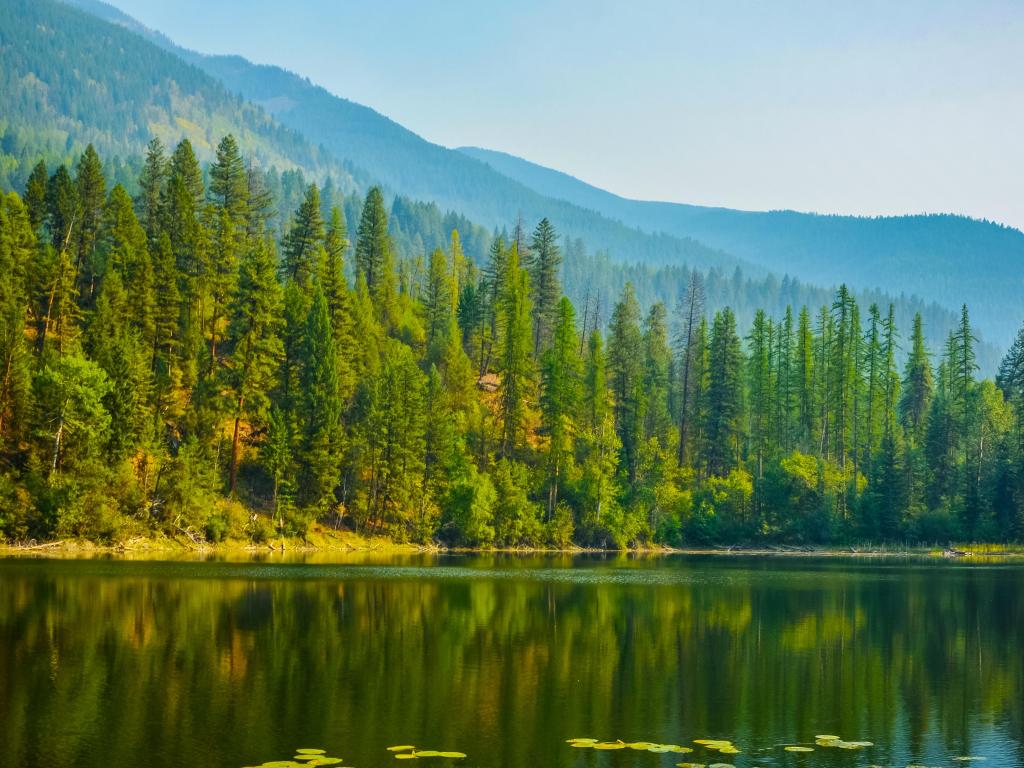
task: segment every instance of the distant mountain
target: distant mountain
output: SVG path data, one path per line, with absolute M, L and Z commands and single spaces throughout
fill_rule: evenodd
M 201 158 L 210 159 L 217 141 L 230 131 L 247 154 L 265 167 L 302 170 L 316 177 L 330 174 L 342 188 L 355 188 L 349 172 L 333 156 L 263 110 L 226 89 L 221 82 L 167 50 L 126 29 L 105 22 L 88 13 L 48 0 L 0 0 L 0 131 L 6 163 L 33 164 L 43 155 L 55 161 L 73 159 L 90 141 L 105 157 L 137 157 L 154 135 L 172 144 L 187 136 Z M 25 168 L 4 168 L 10 178 Z
M 226 87 L 266 110 L 281 123 L 294 129 L 398 195 L 435 202 L 442 209 L 456 210 L 480 224 L 499 228 L 511 226 L 519 215 L 530 225 L 546 215 L 561 233 L 583 240 L 621 260 L 723 268 L 746 267 L 748 272 L 762 272 L 732 255 L 687 238 L 641 232 L 566 201 L 549 198 L 461 153 L 432 143 L 372 109 L 334 95 L 301 76 L 275 66 L 257 65 L 239 56 L 208 56 L 184 49 L 110 5 L 96 0 L 65 0 L 108 21 L 134 31 L 220 80 Z
M 57 161 L 73 161 L 86 141 L 93 141 L 107 158 L 121 153 L 135 161 L 152 133 L 171 143 L 187 134 L 208 159 L 217 140 L 230 130 L 261 164 L 301 170 L 310 178 L 333 177 L 344 190 L 359 190 L 381 180 L 391 192 L 432 202 L 428 207 L 410 200 L 392 209 L 392 227 L 399 247 L 411 257 L 446 239 L 455 221 L 475 255 L 484 251 L 480 226 L 509 227 L 519 213 L 529 227 L 544 215 L 550 218 L 562 234 L 581 239 L 589 257 L 575 240 L 567 251 L 563 283 L 571 298 L 582 302 L 587 295 L 607 310 L 627 279 L 633 281 L 645 302 L 659 300 L 673 304 L 686 274 L 683 265 L 718 270 L 710 279 L 709 308 L 731 304 L 745 324 L 754 308 L 763 307 L 777 314 L 788 305 L 821 304 L 836 280 L 826 279 L 819 288 L 805 281 L 788 280 L 694 239 L 649 232 L 600 214 L 592 203 L 577 204 L 531 189 L 531 185 L 502 174 L 488 163 L 430 143 L 370 109 L 332 95 L 303 78 L 275 67 L 256 66 L 236 56 L 210 57 L 186 51 L 107 4 L 93 0 L 66 0 L 91 14 L 46 0 L 0 0 L 0 86 L 0 186 L 22 185 L 43 144 Z M 924 312 L 932 340 L 939 342 L 956 318 L 940 306 L 896 297 L 898 323 L 905 329 L 914 311 Z M 279 200 L 283 217 L 294 209 L 301 179 L 293 178 L 290 193 Z M 886 293 L 859 291 L 861 302 L 889 302 Z M 358 201 L 351 196 L 344 202 L 351 225 L 358 214 Z M 988 371 L 995 362 L 996 351 L 986 345 L 981 353 Z M 114 178 L 132 183 L 139 169 L 124 168 Z
M 166 38 L 98 0 L 69 0 L 143 35 L 188 60 L 299 132 L 401 195 L 433 201 L 488 226 L 507 226 L 517 213 L 529 223 L 547 215 L 561 231 L 607 251 L 617 260 L 716 266 L 727 270 L 741 264 L 748 273 L 758 273 L 751 266 L 825 286 L 846 282 L 854 287 L 917 296 L 953 309 L 966 301 L 978 326 L 989 340 L 1008 345 L 1024 317 L 1024 235 L 1018 230 L 960 216 L 944 215 L 881 217 L 826 216 L 787 211 L 753 212 L 671 203 L 628 200 L 551 169 L 505 154 L 473 147 L 456 151 L 434 144 L 369 108 L 334 95 L 304 78 L 277 67 L 255 65 L 238 56 L 205 56 L 179 48 Z
M 574 203 L 643 230 L 694 238 L 776 272 L 799 276 L 803 280 L 826 285 L 842 282 L 864 289 L 877 287 L 895 294 L 910 294 L 954 308 L 966 301 L 977 324 L 989 339 L 1007 345 L 1024 319 L 1024 233 L 1014 228 L 954 215 L 925 215 L 882 217 L 825 216 L 787 211 L 755 212 L 672 203 L 630 200 L 593 186 L 566 174 L 505 153 L 465 146 L 459 150 L 544 195 Z

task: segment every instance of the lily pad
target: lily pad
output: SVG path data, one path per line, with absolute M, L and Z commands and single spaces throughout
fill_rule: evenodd
M 400 745 L 396 746 L 391 746 L 387 747 L 388 751 L 396 752 L 413 750 L 416 748 L 412 745 Z
M 805 746 L 792 745 L 790 746 L 785 746 L 784 751 L 805 753 L 806 752 L 812 752 L 815 750 L 813 748 Z

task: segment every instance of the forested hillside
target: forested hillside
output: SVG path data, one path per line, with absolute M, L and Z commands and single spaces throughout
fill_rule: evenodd
M 548 197 L 565 200 L 643 230 L 693 238 L 781 274 L 796 275 L 807 282 L 828 285 L 843 281 L 858 289 L 884 289 L 894 294 L 913 295 L 951 307 L 967 301 L 985 338 L 1002 346 L 1009 345 L 1018 324 L 1024 320 L 1024 233 L 1016 229 L 954 215 L 930 215 L 883 217 L 824 216 L 787 211 L 753 212 L 660 202 L 630 200 L 597 188 L 568 175 L 501 152 L 465 146 L 459 151 L 492 166 L 495 170 Z
M 39 158 L 72 164 L 89 142 L 111 159 L 114 179 L 133 184 L 139 168 L 116 169 L 124 162 L 140 157 L 148 141 L 156 135 L 170 145 L 187 136 L 201 160 L 211 160 L 219 137 L 230 131 L 256 165 L 281 171 L 300 169 L 318 179 L 330 175 L 338 186 L 349 193 L 356 187 L 347 169 L 295 131 L 279 124 L 260 108 L 229 92 L 220 82 L 136 34 L 53 0 L 3 0 L 0 4 L 0 101 L 0 187 L 11 188 L 22 184 Z
M 844 286 L 822 306 L 755 312 L 749 333 L 740 333 L 732 308 L 709 312 L 702 274 L 690 272 L 680 301 L 643 310 L 630 283 L 601 312 L 590 295 L 576 306 L 562 294 L 560 235 L 547 218 L 494 240 L 481 266 L 466 258 L 458 230 L 424 260 L 399 254 L 381 189 L 371 188 L 356 213 L 353 198 L 335 198 L 325 217 L 319 188 L 309 185 L 283 233 L 271 229 L 275 201 L 228 135 L 205 173 L 187 139 L 170 150 L 154 139 L 141 168 L 135 198 L 106 179 L 103 159 L 89 146 L 72 167 L 36 165 L 22 193 L 6 193 L 0 206 L 0 534 L 8 540 L 79 536 L 108 541 L 153 531 L 215 541 L 231 535 L 262 542 L 278 534 L 303 536 L 313 522 L 406 539 L 472 546 L 624 546 L 650 543 L 920 541 L 1024 538 L 1024 330 L 1006 357 L 996 381 L 978 379 L 974 335 L 966 308 L 941 349 L 928 350 L 920 318 L 901 328 L 891 306 L 861 306 Z M 909 350 L 905 366 L 896 364 L 900 345 Z
M 351 141 L 353 147 L 370 140 L 388 164 L 394 162 L 394 141 L 409 150 L 396 165 L 424 180 L 437 174 L 416 171 L 418 154 L 425 146 L 434 157 L 452 157 L 488 174 L 478 191 L 484 201 L 508 180 L 457 153 L 432 145 L 368 109 L 338 99 L 281 69 L 255 67 L 239 59 L 209 59 L 182 50 L 108 5 L 90 0 L 74 3 L 114 23 L 116 28 L 59 3 L 42 0 L 26 12 L 24 0 L 4 0 L 0 5 L 15 22 L 6 26 L 5 74 L 14 87 L 0 92 L 5 117 L 0 144 L 0 188 L 22 190 L 37 159 L 72 164 L 91 140 L 105 153 L 107 176 L 135 196 L 137 190 L 138 162 L 151 135 L 159 135 L 168 146 L 188 136 L 201 162 L 212 159 L 219 126 L 241 130 L 239 144 L 256 153 L 254 177 L 276 202 L 267 219 L 275 231 L 284 231 L 309 182 L 322 184 L 325 212 L 336 202 L 353 221 L 373 179 L 350 164 L 343 169 L 326 150 L 313 150 L 306 140 L 277 125 L 263 110 L 226 93 L 219 82 L 181 61 L 182 56 L 216 68 L 237 68 L 236 77 L 295 91 L 296 96 L 315 91 L 324 110 L 337 109 L 338 126 L 355 125 L 370 138 Z M 611 304 L 627 281 L 633 282 L 643 309 L 660 300 L 672 305 L 693 268 L 703 268 L 709 288 L 709 309 L 732 306 L 742 330 L 747 328 L 759 306 L 779 313 L 786 304 L 820 304 L 827 292 L 803 281 L 776 278 L 755 270 L 737 271 L 732 258 L 670 238 L 676 244 L 664 251 L 656 239 L 614 225 L 611 230 L 588 227 L 591 239 L 569 236 L 581 210 L 531 194 L 537 219 L 547 215 L 565 236 L 563 276 L 566 293 L 575 301 L 591 300 L 606 319 Z M 495 232 L 433 202 L 389 195 L 390 229 L 398 253 L 423 270 L 427 255 L 458 228 L 464 251 L 475 263 L 483 263 Z M 956 322 L 954 314 L 941 308 L 904 298 L 896 300 L 897 319 L 907 325 L 916 312 L 923 312 L 932 341 L 939 343 Z M 510 239 L 522 212 L 512 197 L 505 212 L 487 215 L 502 223 L 497 232 Z M 646 242 L 638 262 L 623 260 L 622 232 Z M 993 371 L 1001 353 L 981 343 L 978 357 L 984 371 Z M 46 79 L 46 100 L 36 100 L 27 84 L 42 82 L 36 70 Z M 888 303 L 886 295 L 860 293 L 863 303 Z M 363 117 L 349 119 L 347 109 Z M 668 264 L 657 263 L 670 252 Z M 254 124 L 252 132 L 237 127 Z
M 739 262 L 753 276 L 752 265 L 812 284 L 830 286 L 845 282 L 856 290 L 882 290 L 898 296 L 916 296 L 953 310 L 966 300 L 985 339 L 1005 349 L 1024 314 L 1024 235 L 1018 230 L 954 215 L 881 217 L 821 216 L 790 211 L 752 212 L 667 203 L 627 200 L 559 173 L 502 153 L 472 148 L 454 151 L 428 142 L 371 109 L 331 94 L 306 79 L 273 66 L 258 66 L 236 56 L 202 56 L 181 48 L 98 0 L 70 0 L 110 19 L 149 36 L 273 113 L 278 119 L 348 160 L 395 193 L 433 201 L 490 227 L 506 225 L 517 213 L 530 220 L 545 216 L 559 223 L 562 232 L 607 251 L 615 261 L 682 262 L 702 268 L 713 266 L 729 271 Z

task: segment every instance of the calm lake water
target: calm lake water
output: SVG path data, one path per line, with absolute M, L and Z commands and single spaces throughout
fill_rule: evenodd
M 356 768 L 417 765 L 528 768 L 670 768 L 681 761 L 749 766 L 1024 766 L 1024 566 L 878 560 L 674 556 L 655 558 L 494 558 L 469 556 L 399 560 L 387 565 L 0 560 L 0 766 L 237 767 L 291 758 L 296 748 L 323 748 Z M 693 755 L 575 749 L 564 742 L 575 737 L 690 745 Z M 403 744 L 468 753 L 466 760 L 397 761 L 385 747 Z M 875 743 L 859 751 L 817 747 L 811 754 L 785 752 L 782 745 L 813 744 L 816 733 Z M 725 757 L 695 745 L 702 738 L 731 740 L 742 752 Z M 967 756 L 988 758 L 984 764 L 956 761 Z

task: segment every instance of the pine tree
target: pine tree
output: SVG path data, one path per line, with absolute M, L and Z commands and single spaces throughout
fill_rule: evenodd
M 687 287 L 677 306 L 678 328 L 676 340 L 680 362 L 678 368 L 682 376 L 679 388 L 680 395 L 677 464 L 681 468 L 687 464 L 687 456 L 691 425 L 694 421 L 692 413 L 692 395 L 695 382 L 693 374 L 696 355 L 703 353 L 695 346 L 695 334 L 703 318 L 705 299 L 703 281 L 699 272 L 692 270 L 689 276 Z
M 548 219 L 544 217 L 538 224 L 531 238 L 530 245 L 531 256 L 528 265 L 534 301 L 533 343 L 534 355 L 539 356 L 549 343 L 561 293 L 559 274 L 562 259 L 556 232 Z
M 904 370 L 903 393 L 899 407 L 901 423 L 913 443 L 919 444 L 923 441 L 933 393 L 932 371 L 928 352 L 925 345 L 922 320 L 920 313 L 916 313 L 914 318 L 911 351 Z
M 584 417 L 584 428 L 577 442 L 578 459 L 582 472 L 580 493 L 587 515 L 592 515 L 592 519 L 584 519 L 585 527 L 593 529 L 602 526 L 602 517 L 612 511 L 615 505 L 617 493 L 615 481 L 620 446 L 615 428 L 611 393 L 607 385 L 606 362 L 601 334 L 595 330 L 590 333 L 584 367 L 582 410 Z
M 644 369 L 642 381 L 644 396 L 644 439 L 655 439 L 663 450 L 668 446 L 672 424 L 672 418 L 669 408 L 669 400 L 671 377 L 671 353 L 668 341 L 667 312 L 665 306 L 658 302 L 652 305 L 645 319 L 643 330 L 643 339 Z
M 156 391 L 158 395 L 158 412 L 163 410 L 172 391 L 180 384 L 179 355 L 179 329 L 181 310 L 181 298 L 178 288 L 178 278 L 169 234 L 162 232 L 152 252 L 152 269 L 154 289 L 154 309 L 153 340 L 151 354 L 151 367 L 154 373 Z
M 239 431 L 241 419 L 246 418 L 254 428 L 266 419 L 270 406 L 269 396 L 283 351 L 283 346 L 278 334 L 281 314 L 281 289 L 276 278 L 276 259 L 272 246 L 262 238 L 255 238 L 242 256 L 237 289 L 232 299 L 228 336 L 232 352 L 226 376 L 234 397 L 232 442 L 229 475 L 229 491 L 234 494 L 237 482 Z
M 542 355 L 541 366 L 541 395 L 540 399 L 543 430 L 548 436 L 547 469 L 548 476 L 547 521 L 552 519 L 559 497 L 559 490 L 567 463 L 572 454 L 572 445 L 575 434 L 575 420 L 579 411 L 582 365 L 578 355 L 575 321 L 575 311 L 568 298 L 564 297 L 559 302 L 552 344 Z
M 201 340 L 203 305 L 207 267 L 207 238 L 200 217 L 205 192 L 203 186 L 201 170 L 191 145 L 186 139 L 177 145 L 171 159 L 166 202 L 167 231 L 179 278 L 179 291 L 183 304 L 183 325 L 180 335 L 184 358 L 190 345 L 196 338 Z
M 100 268 L 101 281 L 109 272 L 117 272 L 123 281 L 133 313 L 133 323 L 140 331 L 147 342 L 152 341 L 154 316 L 154 291 L 152 266 L 145 231 L 136 217 L 132 199 L 120 184 L 111 191 L 104 209 L 97 249 L 98 253 L 96 261 Z
M 79 239 L 77 233 L 81 225 L 78 190 L 66 167 L 61 164 L 49 179 L 47 187 L 47 211 L 46 224 L 54 251 L 71 251 L 74 244 Z
M 450 325 L 452 301 L 449 291 L 452 285 L 451 273 L 448 266 L 447 257 L 440 248 L 431 252 L 424 301 L 426 340 L 429 360 L 437 361 L 446 343 L 445 335 Z
M 622 447 L 622 463 L 630 486 L 636 481 L 644 415 L 644 407 L 642 386 L 643 366 L 643 352 L 639 305 L 632 284 L 627 283 L 623 291 L 622 297 L 613 310 L 609 332 L 608 370 L 611 387 L 615 400 L 615 425 Z
M 323 253 L 326 235 L 321 210 L 319 191 L 316 185 L 312 184 L 308 189 L 301 205 L 295 215 L 294 220 L 285 238 L 282 271 L 285 278 L 293 280 L 304 291 L 310 290 L 319 265 L 324 260 Z M 336 249 L 338 243 L 331 243 Z
M 40 239 L 43 233 L 43 227 L 47 218 L 47 199 L 49 178 L 45 161 L 40 160 L 34 167 L 28 178 L 22 200 L 27 210 L 30 223 L 33 230 Z
M 534 381 L 533 361 L 530 355 L 531 343 L 532 315 L 529 276 L 519 265 L 518 250 L 514 245 L 508 254 L 507 274 L 502 295 L 498 299 L 499 360 L 500 386 L 500 412 L 501 434 L 500 440 L 501 456 L 509 458 L 515 455 L 525 439 L 527 411 L 527 401 L 531 397 Z
M 77 164 L 75 182 L 77 193 L 79 220 L 76 229 L 76 241 L 74 247 L 75 261 L 80 289 L 81 300 L 84 306 L 90 306 L 98 286 L 98 281 L 102 272 L 102 265 L 98 264 L 96 258 L 96 246 L 102 219 L 104 203 L 106 199 L 106 183 L 103 173 L 102 161 L 90 143 Z
M 245 239 L 237 230 L 238 223 L 227 207 L 213 208 L 211 213 L 215 220 L 209 223 L 212 234 L 209 267 L 206 283 L 209 291 L 209 355 L 208 374 L 211 378 L 215 376 L 219 365 L 218 348 L 218 340 L 222 334 L 222 326 L 232 296 L 237 288 L 239 262 Z
M 387 325 L 392 324 L 395 314 L 396 286 L 393 247 L 388 229 L 388 221 L 382 193 L 379 187 L 372 187 L 368 193 L 360 219 L 355 250 L 356 273 L 364 279 L 372 297 L 380 320 Z
M 480 355 L 479 368 L 479 375 L 482 376 L 490 370 L 490 363 L 498 333 L 498 318 L 499 298 L 504 294 L 508 277 L 509 250 L 505 246 L 504 239 L 500 236 L 493 239 L 481 284 L 481 308 L 479 314 Z
M 210 167 L 210 196 L 216 207 L 227 214 L 230 220 L 231 226 L 239 242 L 243 239 L 247 230 L 247 220 L 249 212 L 249 180 L 247 171 L 236 141 L 232 134 L 228 134 L 218 144 L 215 161 Z
M 300 501 L 308 506 L 323 512 L 329 511 L 335 504 L 335 490 L 340 478 L 339 467 L 343 449 L 343 407 L 338 378 L 336 354 L 327 303 L 322 293 L 316 289 L 307 318 L 301 361 L 301 391 L 298 423 L 302 432 L 299 493 Z
M 709 351 L 708 391 L 705 421 L 705 434 L 707 471 L 709 475 L 725 476 L 739 463 L 742 409 L 742 375 L 743 357 L 733 312 L 727 307 L 714 316 Z
M 798 443 L 803 451 L 808 452 L 812 447 L 817 447 L 817 408 L 815 400 L 815 383 L 818 379 L 815 363 L 815 345 L 808 307 L 803 307 L 799 315 L 798 324 L 794 371 L 797 405 Z
M 150 247 L 154 249 L 165 226 L 163 209 L 166 193 L 166 186 L 169 173 L 169 166 L 164 147 L 159 138 L 153 138 L 148 145 L 145 161 L 139 180 L 139 195 L 137 201 L 141 223 L 146 232 Z
M 749 388 L 750 434 L 759 480 L 763 478 L 765 458 L 769 448 L 770 428 L 770 418 L 773 410 L 774 384 L 771 367 L 771 323 L 763 310 L 758 310 L 755 314 L 751 332 L 748 338 L 751 353 L 747 359 Z
M 792 450 L 797 430 L 796 424 L 798 409 L 798 380 L 796 374 L 793 315 L 791 307 L 787 305 L 783 321 L 778 328 L 776 344 L 776 376 L 777 386 L 775 431 L 777 443 L 782 452 L 787 453 Z
M 99 364 L 106 374 L 110 387 L 103 400 L 105 408 L 110 417 L 109 448 L 111 454 L 119 460 L 128 457 L 143 439 L 150 426 L 147 410 L 151 383 L 148 350 L 139 333 L 129 322 L 133 310 L 119 273 L 112 270 L 104 279 L 88 329 L 87 348 L 90 359 Z
M 0 274 L 3 278 L 0 282 L 0 453 L 14 445 L 26 426 L 31 390 L 31 358 L 25 334 L 26 310 L 29 302 L 27 278 L 29 269 L 37 247 L 35 229 L 28 211 L 14 193 L 0 196 Z
M 451 257 L 451 285 L 449 293 L 451 300 L 451 310 L 453 314 L 457 311 L 459 298 L 464 287 L 470 284 L 471 264 L 467 259 L 463 250 L 458 229 L 452 229 L 449 242 L 449 250 Z
M 355 390 L 356 368 L 355 354 L 357 345 L 352 314 L 352 297 L 346 280 L 344 268 L 344 254 L 349 245 L 344 217 L 339 208 L 332 207 L 321 256 L 322 262 L 318 269 L 319 283 L 327 301 L 337 353 L 339 385 L 343 400 L 347 403 Z

